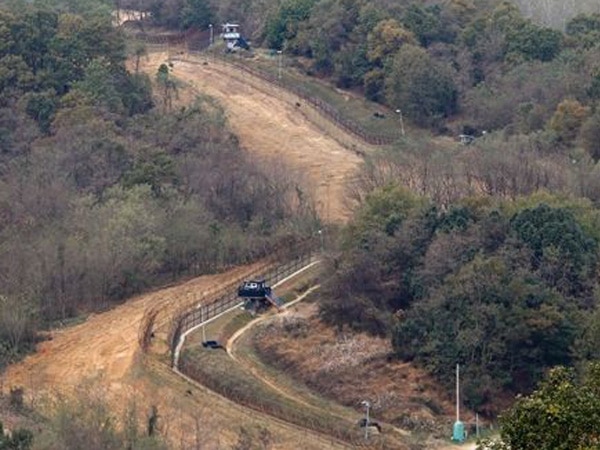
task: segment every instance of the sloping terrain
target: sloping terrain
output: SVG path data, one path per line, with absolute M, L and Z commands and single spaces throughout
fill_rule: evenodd
M 355 152 L 344 147 L 333 138 L 323 134 L 322 130 L 306 118 L 301 108 L 297 107 L 295 101 L 270 84 L 242 73 L 216 60 L 186 56 L 186 60 L 173 60 L 172 75 L 193 88 L 180 90 L 179 101 L 188 104 L 197 94 L 208 95 L 218 100 L 227 113 L 229 123 L 244 148 L 257 158 L 265 158 L 270 165 L 275 161 L 281 161 L 305 180 L 305 189 L 314 196 L 318 213 L 324 220 L 334 222 L 347 219 L 349 214 L 344 201 L 345 196 L 344 187 L 345 181 L 351 178 L 361 159 Z M 142 61 L 142 68 L 152 77 L 160 64 L 166 62 L 166 53 L 154 53 Z
M 20 363 L 9 367 L 0 380 L 4 390 L 19 386 L 24 387 L 27 398 L 36 400 L 48 392 L 70 393 L 76 386 L 90 384 L 102 390 L 106 399 L 116 411 L 122 411 L 130 399 L 135 398 L 142 412 L 157 404 L 162 424 L 162 431 L 176 448 L 191 448 L 191 443 L 198 443 L 198 430 L 205 429 L 219 430 L 217 442 L 205 441 L 216 434 L 203 433 L 203 448 L 216 448 L 225 443 L 235 441 L 238 424 L 267 423 L 273 431 L 277 448 L 294 448 L 292 443 L 302 442 L 302 448 L 338 448 L 336 444 L 281 423 L 270 421 L 256 413 L 250 414 L 225 399 L 180 380 L 163 365 L 144 360 L 138 349 L 138 331 L 145 312 L 158 304 L 164 304 L 163 315 L 179 303 L 201 295 L 205 291 L 251 271 L 252 267 L 242 267 L 219 275 L 206 276 L 134 298 L 110 311 L 92 315 L 83 324 L 51 332 L 50 339 L 38 345 L 38 351 Z M 176 61 L 173 74 L 199 91 L 217 98 L 227 110 L 229 120 L 242 145 L 258 158 L 265 157 L 280 159 L 306 177 L 306 189 L 315 193 L 319 210 L 329 221 L 344 220 L 349 214 L 344 205 L 344 180 L 351 176 L 360 161 L 358 156 L 326 136 L 296 110 L 294 105 L 267 94 L 269 86 L 258 89 L 252 84 L 242 82 L 215 63 L 206 66 Z M 165 54 L 152 54 L 144 63 L 144 70 L 153 75 L 165 58 Z M 180 89 L 180 102 L 191 101 L 196 94 L 188 89 Z

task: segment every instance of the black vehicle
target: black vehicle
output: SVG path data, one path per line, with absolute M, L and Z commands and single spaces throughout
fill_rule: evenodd
M 202 342 L 202 344 L 204 348 L 217 349 L 221 349 L 225 348 L 217 341 L 213 340 L 210 340 Z

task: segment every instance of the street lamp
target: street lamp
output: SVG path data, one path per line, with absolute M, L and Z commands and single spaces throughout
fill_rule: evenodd
M 365 422 L 365 440 L 368 440 L 369 426 L 369 411 L 371 406 L 370 402 L 366 401 L 362 401 L 361 404 L 366 407 Z
M 322 229 L 319 229 L 318 232 L 320 239 L 321 248 L 321 252 L 324 253 L 324 238 Z
M 282 51 L 280 50 L 277 51 L 278 55 L 278 79 L 281 79 L 282 75 Z
M 401 127 L 401 133 L 403 137 L 405 136 L 405 132 L 403 120 L 403 117 L 401 109 L 396 109 L 395 113 L 399 114 L 400 121 Z

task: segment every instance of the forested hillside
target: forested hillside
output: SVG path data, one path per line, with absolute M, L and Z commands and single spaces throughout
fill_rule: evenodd
M 83 15 L 54 8 L 40 8 L 22 5 L 0 11 L 0 242 L 0 360 L 2 365 L 32 344 L 37 328 L 57 319 L 63 320 L 82 312 L 102 308 L 156 284 L 249 261 L 266 254 L 283 239 L 290 239 L 308 229 L 314 218 L 308 197 L 300 194 L 293 179 L 282 171 L 271 173 L 266 162 L 249 160 L 239 147 L 236 139 L 228 130 L 222 111 L 209 100 L 200 98 L 189 107 L 176 107 L 178 85 L 164 64 L 153 79 L 124 67 L 127 55 L 125 37 L 112 26 L 110 15 L 92 9 Z
M 464 365 L 464 395 L 469 406 L 494 412 L 494 399 L 502 398 L 503 394 L 529 391 L 548 367 L 572 364 L 597 358 L 597 324 L 600 317 L 597 303 L 600 211 L 588 201 L 539 194 L 512 201 L 469 198 L 441 210 L 430 200 L 391 185 L 369 194 L 354 223 L 348 228 L 340 248 L 341 253 L 331 264 L 332 277 L 321 311 L 323 318 L 340 326 L 343 322 L 354 328 L 391 336 L 398 358 L 416 362 L 450 386 L 453 381 L 449 368 L 458 363 Z
M 357 208 L 356 216 L 332 254 L 329 283 L 320 314 L 334 326 L 348 326 L 391 337 L 398 358 L 416 362 L 449 386 L 453 378 L 448 368 L 458 362 L 465 366 L 465 400 L 470 406 L 494 416 L 502 402 L 492 400 L 532 390 L 548 368 L 559 364 L 573 366 L 597 359 L 598 287 L 598 229 L 600 117 L 597 107 L 600 96 L 600 15 L 583 3 L 567 11 L 562 3 L 527 4 L 525 15 L 515 3 L 493 1 L 399 2 L 348 0 L 294 0 L 208 3 L 199 1 L 153 3 L 152 18 L 158 24 L 182 28 L 237 19 L 255 44 L 285 52 L 295 69 L 358 93 L 393 110 L 399 109 L 411 124 L 456 139 L 458 134 L 469 134 L 474 140 L 467 148 L 409 135 L 395 146 L 370 158 L 349 193 Z M 195 23 L 180 21 L 183 10 L 201 3 Z M 528 19 L 535 14 L 545 15 L 542 21 Z M 565 27 L 552 27 L 560 17 Z
M 598 359 L 600 203 L 600 12 L 568 17 L 564 29 L 550 26 L 560 13 L 544 9 L 550 20 L 532 21 L 513 3 L 493 1 L 241 0 L 122 0 L 115 6 L 146 10 L 153 25 L 181 30 L 238 19 L 253 45 L 283 51 L 294 69 L 377 102 L 386 111 L 400 110 L 415 132 L 368 158 L 347 194 L 356 214 L 330 249 L 320 316 L 334 327 L 349 327 L 390 338 L 397 358 L 420 365 L 449 388 L 454 380 L 449 367 L 463 364 L 465 404 L 494 417 L 503 398 L 531 390 L 555 364 L 579 367 Z M 164 63 L 152 79 L 124 65 L 129 53 L 142 58 L 144 47 L 128 50 L 123 34 L 111 25 L 108 3 L 67 4 L 49 1 L 40 8 L 18 2 L 0 12 L 0 361 L 4 364 L 32 345 L 41 326 L 113 303 L 158 283 L 245 262 L 268 253 L 271 247 L 315 229 L 314 208 L 294 179 L 284 172 L 270 173 L 264 161 L 253 161 L 241 150 L 217 104 L 203 97 L 190 106 L 180 106 L 176 94 L 182 88 Z M 456 143 L 459 133 L 473 138 L 467 147 Z
M 567 152 L 577 144 L 594 157 L 598 151 L 594 136 L 600 126 L 594 105 L 599 97 L 600 73 L 596 43 L 600 32 L 599 14 L 575 15 L 577 8 L 559 16 L 568 20 L 563 31 L 547 27 L 525 17 L 514 3 L 493 1 L 399 2 L 352 0 L 284 0 L 277 2 L 258 0 L 243 3 L 234 0 L 212 3 L 207 0 L 171 0 L 144 4 L 154 23 L 175 28 L 207 28 L 208 24 L 238 19 L 244 32 L 256 45 L 281 50 L 295 60 L 295 65 L 307 74 L 328 80 L 342 88 L 356 90 L 369 99 L 402 111 L 404 118 L 419 126 L 427 127 L 436 132 L 455 136 L 462 133 L 478 136 L 484 131 L 503 130 L 511 134 L 543 134 L 542 146 Z

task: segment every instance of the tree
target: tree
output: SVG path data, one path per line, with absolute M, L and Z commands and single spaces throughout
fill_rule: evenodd
M 579 133 L 578 140 L 580 144 L 596 162 L 600 159 L 600 113 L 598 112 L 586 119 L 581 126 Z
M 413 3 L 409 7 L 403 16 L 402 21 L 403 25 L 415 35 L 422 46 L 427 47 L 435 41 L 452 42 L 455 37 L 454 31 L 448 28 L 441 15 L 442 9 L 440 5 L 435 5 L 423 7 Z
M 123 108 L 121 98 L 117 89 L 114 77 L 111 71 L 110 62 L 102 58 L 98 58 L 90 62 L 85 69 L 85 74 L 82 80 L 75 83 L 73 87 L 81 92 L 90 100 L 93 105 L 107 108 L 112 112 L 121 112 Z
M 278 11 L 269 18 L 265 26 L 265 37 L 267 45 L 271 48 L 281 50 L 286 42 L 296 37 L 299 29 L 300 23 L 308 19 L 316 0 L 284 0 L 280 5 Z
M 556 57 L 562 48 L 562 35 L 559 31 L 547 28 L 539 27 L 530 22 L 524 22 L 521 26 L 513 28 L 508 32 L 506 37 L 507 47 L 507 58 L 518 56 L 522 57 L 526 60 L 531 60 L 550 61 Z
M 382 68 L 388 58 L 393 55 L 405 44 L 416 44 L 416 40 L 413 33 L 404 28 L 394 19 L 387 19 L 378 23 L 369 34 L 367 40 L 368 47 L 367 56 L 370 62 Z
M 586 450 L 597 449 L 600 439 L 600 364 L 596 362 L 587 365 L 582 377 L 578 379 L 574 371 L 564 367 L 553 368 L 547 377 L 531 395 L 524 397 L 518 397 L 516 403 L 501 416 L 501 440 L 484 441 L 478 449 L 503 450 L 513 449 L 526 450 Z
M 172 105 L 173 97 L 177 95 L 177 86 L 175 81 L 170 75 L 170 71 L 168 66 L 163 63 L 158 68 L 156 76 L 156 80 L 160 88 L 162 98 L 163 106 L 167 111 L 171 109 Z
M 583 14 L 576 16 L 567 23 L 565 28 L 567 36 L 568 36 L 578 45 L 588 48 L 596 45 L 600 38 L 600 14 L 596 13 L 597 14 Z
M 30 430 L 21 428 L 15 430 L 9 434 L 7 433 L 5 434 L 2 422 L 0 422 L 0 450 L 28 450 L 32 447 L 33 443 L 33 434 Z
M 411 45 L 405 45 L 395 54 L 385 78 L 386 103 L 394 108 L 400 108 L 406 116 L 411 118 L 415 123 L 422 125 L 432 125 L 438 120 L 455 112 L 457 108 L 457 91 L 448 68 L 432 59 L 424 49 Z
M 181 23 L 184 29 L 192 28 L 201 29 L 206 29 L 208 25 L 214 22 L 214 14 L 212 10 L 210 2 L 206 0 L 186 0 L 185 4 L 181 11 Z
M 549 125 L 552 130 L 556 132 L 560 141 L 566 144 L 569 144 L 573 142 L 577 136 L 580 128 L 590 112 L 589 108 L 582 105 L 576 100 L 570 99 L 565 99 L 558 105 L 556 110 L 550 121 Z

